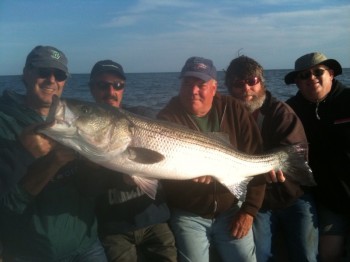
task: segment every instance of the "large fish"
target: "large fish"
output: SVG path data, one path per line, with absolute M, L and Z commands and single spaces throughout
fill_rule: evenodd
M 311 171 L 304 159 L 305 147 L 293 146 L 282 148 L 272 153 L 259 155 L 250 155 L 239 152 L 232 147 L 227 140 L 220 136 L 206 134 L 172 123 L 152 119 L 133 114 L 127 111 L 104 105 L 70 99 L 57 99 L 53 100 L 47 120 L 52 124 L 39 131 L 55 140 L 75 150 L 93 162 L 110 169 L 122 172 L 131 176 L 139 187 L 151 197 L 155 197 L 158 179 L 168 179 L 185 180 L 207 175 L 213 176 L 217 180 L 224 185 L 238 198 L 244 197 L 246 190 L 246 185 L 253 176 L 265 173 L 271 170 L 282 170 L 286 176 L 304 185 L 315 185 Z

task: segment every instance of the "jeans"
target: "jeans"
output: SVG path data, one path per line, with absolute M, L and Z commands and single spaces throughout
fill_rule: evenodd
M 102 240 L 108 257 L 108 261 L 128 262 L 147 261 L 177 262 L 177 255 L 174 237 L 167 223 L 160 223 L 137 230 L 122 234 L 108 235 L 104 236 Z
M 170 221 L 171 227 L 175 236 L 176 244 L 178 251 L 178 261 L 204 262 L 209 261 L 209 250 L 210 246 L 215 248 L 216 252 L 220 258 L 220 261 L 233 261 L 237 262 L 239 261 L 252 262 L 256 261 L 254 241 L 253 237 L 252 230 L 242 239 L 237 239 L 231 236 L 230 227 L 233 217 L 240 208 L 237 206 L 219 215 L 214 219 L 207 219 L 199 216 L 192 213 L 173 208 Z
M 96 241 L 92 246 L 88 248 L 86 252 L 79 254 L 70 256 L 63 259 L 55 260 L 57 262 L 107 262 L 107 260 L 103 247 L 100 242 L 101 241 Z M 9 259 L 9 261 L 14 262 L 47 262 L 47 260 L 45 260 L 38 258 L 16 257 Z M 4 261 L 7 262 L 6 258 Z
M 273 247 L 280 246 L 276 241 L 277 234 L 281 233 L 286 247 L 289 261 L 293 261 L 297 262 L 308 261 L 310 262 L 317 261 L 318 251 L 318 224 L 315 203 L 311 194 L 305 194 L 297 200 L 294 204 L 286 208 L 270 211 L 272 210 L 259 211 L 254 221 L 253 227 L 256 249 L 257 262 L 274 261 L 276 260 L 277 250 Z

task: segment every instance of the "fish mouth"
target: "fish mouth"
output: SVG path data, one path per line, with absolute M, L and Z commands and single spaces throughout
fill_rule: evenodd
M 55 94 L 52 98 L 52 102 L 48 115 L 45 121 L 54 125 L 63 126 L 70 128 L 72 128 L 76 118 L 72 112 L 70 111 L 68 106 L 65 101 L 61 99 L 56 95 Z
M 60 100 L 58 96 L 53 94 L 52 101 L 47 118 L 46 117 L 46 122 L 55 122 L 56 120 L 56 113 L 60 104 Z

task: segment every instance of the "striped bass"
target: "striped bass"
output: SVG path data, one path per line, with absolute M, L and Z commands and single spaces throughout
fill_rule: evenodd
M 168 179 L 183 180 L 196 178 L 202 176 L 211 176 L 224 185 L 238 198 L 244 198 L 247 183 L 256 175 L 262 174 L 274 170 L 282 170 L 286 177 L 307 186 L 315 185 L 312 173 L 307 163 L 304 159 L 305 148 L 299 145 L 284 147 L 268 154 L 254 155 L 245 154 L 237 151 L 228 142 L 221 137 L 196 131 L 180 125 L 136 115 L 125 110 L 99 104 L 71 99 L 61 99 L 55 98 L 52 103 L 48 117 L 46 121 L 51 124 L 39 131 L 62 144 L 75 150 L 88 159 L 104 167 L 130 175 L 134 181 L 145 193 L 154 199 L 156 192 L 158 179 Z

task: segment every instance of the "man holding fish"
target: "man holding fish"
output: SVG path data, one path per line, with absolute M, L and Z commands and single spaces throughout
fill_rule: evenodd
M 248 185 L 245 201 L 241 205 L 237 198 L 226 188 L 210 176 L 204 176 L 198 179 L 181 181 L 175 180 L 164 180 L 163 183 L 169 205 L 172 209 L 171 226 L 174 233 L 178 250 L 179 261 L 209 261 L 209 246 L 214 247 L 220 257 L 221 261 L 256 261 L 254 241 L 252 231 L 253 220 L 263 201 L 265 186 L 265 176 L 256 176 Z M 191 57 L 186 62 L 181 72 L 181 85 L 179 95 L 171 99 L 167 106 L 157 114 L 159 118 L 187 126 L 192 129 L 208 132 L 222 132 L 228 135 L 228 139 L 233 146 L 240 151 L 252 154 L 261 151 L 261 137 L 258 128 L 249 112 L 236 100 L 231 97 L 221 95 L 217 93 L 217 73 L 212 61 L 201 57 Z
M 97 235 L 97 225 L 94 212 L 95 203 L 94 199 L 80 193 L 78 186 L 80 181 L 76 178 L 77 164 L 75 152 L 36 132 L 47 116 L 53 96 L 61 96 L 68 76 L 67 59 L 63 52 L 54 47 L 48 46 L 37 46 L 28 54 L 22 76 L 26 91 L 25 96 L 9 90 L 5 91 L 0 102 L 0 236 L 3 243 L 4 261 L 61 261 L 100 262 L 106 261 L 106 257 Z
M 317 261 L 318 247 L 318 233 L 316 209 L 311 188 L 301 187 L 299 183 L 287 179 L 282 183 L 267 183 L 264 201 L 262 206 L 255 218 L 253 226 L 254 237 L 256 245 L 257 260 L 262 262 L 279 259 L 281 238 L 276 237 L 282 234 L 287 253 L 288 261 Z M 261 131 L 265 151 L 281 146 L 301 144 L 307 147 L 307 141 L 303 125 L 293 110 L 286 104 L 273 97 L 266 87 L 263 67 L 252 58 L 242 55 L 232 60 L 225 73 L 225 84 L 230 94 L 237 99 L 241 100 L 254 117 Z
M 162 261 L 175 262 L 177 256 L 174 237 L 167 223 L 170 215 L 161 188 L 158 189 L 155 199 L 148 197 L 132 180 L 129 175 L 110 170 L 97 165 L 92 166 L 91 164 L 86 166 L 87 172 L 91 176 L 95 176 L 95 180 L 99 179 L 102 173 L 106 176 L 114 177 L 110 187 L 98 197 L 96 210 L 98 219 L 99 235 L 105 249 L 108 260 L 116 262 L 124 262 L 140 261 L 141 257 L 149 261 Z M 91 71 L 89 84 L 91 93 L 97 103 L 109 105 L 120 109 L 121 105 L 125 86 L 126 78 L 123 68 L 120 64 L 111 60 L 101 60 L 96 63 Z M 95 187 L 94 183 L 89 187 Z

